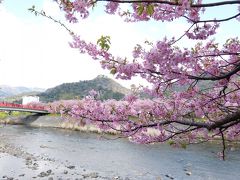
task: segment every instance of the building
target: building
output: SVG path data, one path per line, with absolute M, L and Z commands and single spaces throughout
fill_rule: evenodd
M 39 97 L 37 96 L 23 96 L 22 99 L 22 104 L 25 105 L 31 103 L 38 103 L 39 101 Z

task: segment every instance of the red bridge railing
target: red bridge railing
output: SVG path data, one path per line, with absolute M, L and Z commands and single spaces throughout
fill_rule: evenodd
M 35 104 L 31 104 L 25 105 L 12 103 L 4 102 L 0 102 L 0 107 L 5 107 L 12 108 L 10 107 L 15 108 L 27 109 L 38 110 L 46 110 L 44 107 L 44 106 L 39 105 Z

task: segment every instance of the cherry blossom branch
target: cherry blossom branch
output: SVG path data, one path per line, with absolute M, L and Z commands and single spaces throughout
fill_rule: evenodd
M 180 3 L 175 2 L 171 1 L 154 0 L 97 0 L 93 2 L 109 2 L 126 3 L 151 3 L 164 4 L 174 6 L 182 6 L 182 4 Z M 194 8 L 209 7 L 213 7 L 227 5 L 240 4 L 240 1 L 238 0 L 234 0 L 236 1 L 226 1 L 210 3 L 200 4 L 191 4 L 190 7 Z
M 216 23 L 216 22 L 220 23 L 218 22 L 223 22 L 231 20 L 236 18 L 240 16 L 240 13 L 239 13 L 235 15 L 227 18 L 221 19 L 217 19 L 205 20 L 201 20 L 197 21 L 193 20 L 190 18 L 184 15 L 183 16 L 183 17 L 192 22 L 194 23 L 176 40 L 171 43 L 171 45 L 172 45 L 181 40 L 183 37 L 187 35 L 187 33 L 191 30 L 193 26 L 201 23 L 208 23 L 212 22 Z

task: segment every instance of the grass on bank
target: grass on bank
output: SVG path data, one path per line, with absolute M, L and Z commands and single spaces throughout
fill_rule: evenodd
M 9 112 L 5 111 L 0 111 L 0 119 L 4 119 L 8 117 L 12 117 L 23 116 L 31 115 L 33 113 L 25 112 L 21 112 L 13 111 Z

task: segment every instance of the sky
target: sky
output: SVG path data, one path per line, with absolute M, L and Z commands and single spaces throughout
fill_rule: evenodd
M 82 80 L 90 80 L 101 74 L 114 78 L 108 71 L 101 68 L 99 63 L 93 60 L 86 55 L 81 54 L 75 49 L 70 48 L 68 42 L 71 42 L 71 38 L 67 31 L 62 28 L 58 25 L 43 17 L 37 17 L 30 13 L 27 9 L 34 5 L 36 6 L 36 9 L 42 9 L 50 15 L 57 19 L 64 20 L 63 14 L 52 0 L 26 0 L 22 1 L 10 0 L 5 0 L 0 6 L 0 22 L 1 26 L 0 31 L 0 85 L 21 86 L 31 87 L 48 88 L 67 82 L 76 82 Z M 148 39 L 152 41 L 163 38 L 165 35 L 172 36 L 180 36 L 188 26 L 185 22 L 180 21 L 176 21 L 172 23 L 158 23 L 154 22 L 142 23 L 124 23 L 120 17 L 107 15 L 99 4 L 94 10 L 93 13 L 87 20 L 74 25 L 69 25 L 74 32 L 81 35 L 88 40 L 94 42 L 102 35 L 110 35 L 112 44 L 111 51 L 115 55 L 130 57 L 132 49 L 136 43 L 141 43 Z M 221 42 L 226 39 L 226 35 L 238 36 L 239 23 L 230 22 L 223 25 L 218 34 L 218 38 Z M 117 81 L 128 88 L 133 83 L 137 85 L 146 83 L 138 78 L 131 81 Z M 222 16 L 224 11 L 218 9 L 213 11 L 213 15 L 217 13 Z M 233 7 L 226 7 L 225 11 L 230 11 L 234 13 Z M 188 41 L 184 40 L 185 44 L 189 45 Z

